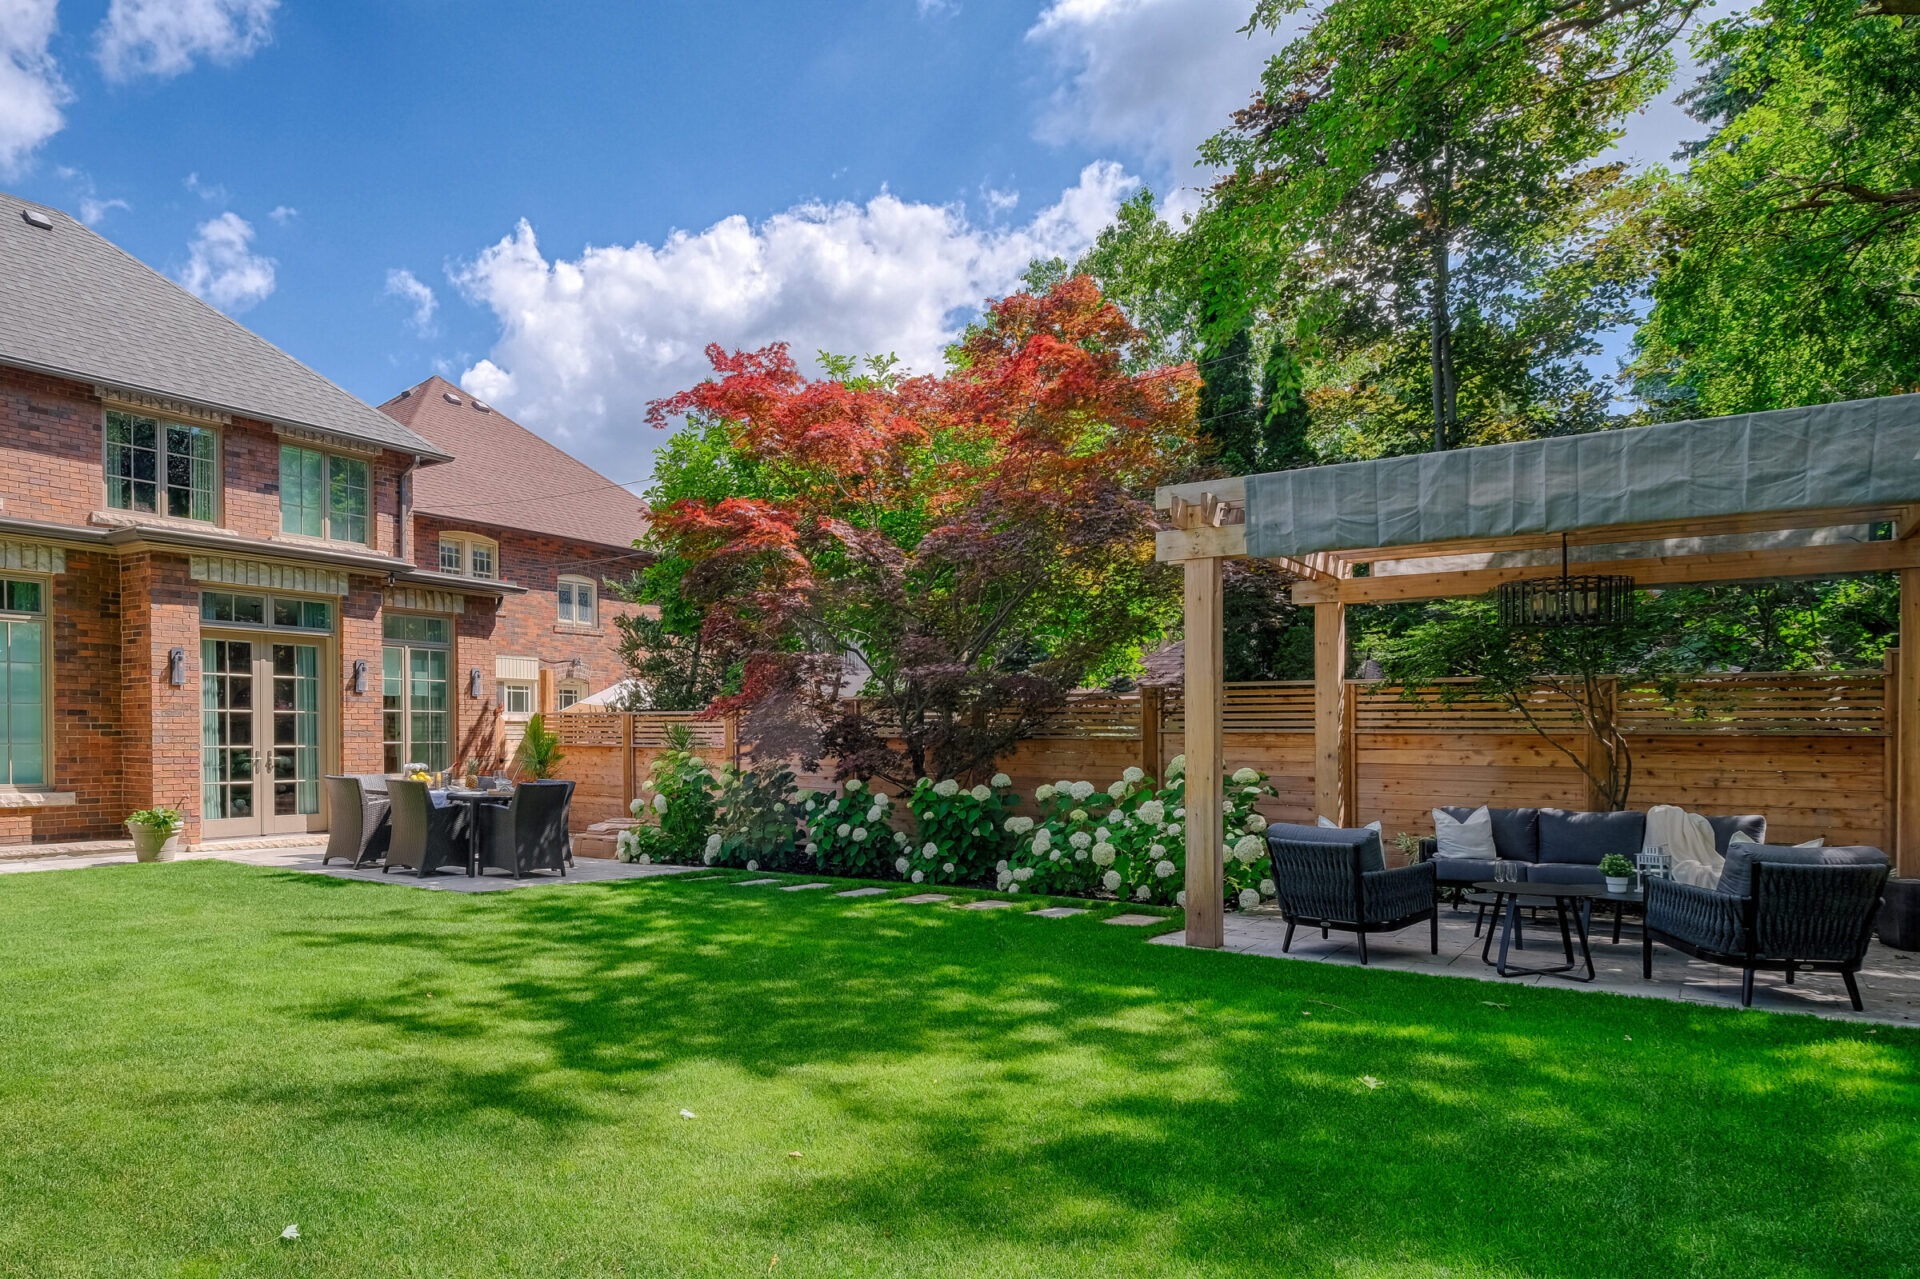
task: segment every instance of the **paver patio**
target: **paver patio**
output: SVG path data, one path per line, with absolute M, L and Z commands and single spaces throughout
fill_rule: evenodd
M 1533 975 L 1501 978 L 1481 958 L 1482 938 L 1474 937 L 1474 910 L 1441 907 L 1438 955 L 1429 953 L 1425 921 L 1395 932 L 1372 934 L 1369 939 L 1370 967 L 1478 979 L 1498 984 L 1550 985 L 1739 1007 L 1741 971 L 1696 960 L 1660 944 L 1654 948 L 1654 981 L 1643 981 L 1641 939 L 1637 921 L 1627 920 L 1618 944 L 1611 942 L 1611 919 L 1592 928 L 1591 948 L 1596 976 L 1590 984 L 1558 977 Z M 1757 976 L 1753 1007 L 1772 1011 L 1808 1013 L 1830 1018 L 1920 1026 L 1920 954 L 1898 951 L 1873 941 L 1859 979 L 1866 1010 L 1854 1013 L 1838 975 L 1801 972 L 1789 988 L 1777 972 Z M 1298 928 L 1290 953 L 1282 950 L 1286 926 L 1276 907 L 1226 914 L 1224 950 L 1290 960 L 1359 966 L 1354 935 L 1336 933 L 1324 941 L 1316 929 Z M 1514 963 L 1537 963 L 1544 954 L 1557 962 L 1561 956 L 1557 928 L 1543 917 L 1539 929 L 1526 929 L 1527 950 L 1513 953 Z M 1183 946 L 1185 934 L 1175 931 L 1152 938 L 1151 944 Z

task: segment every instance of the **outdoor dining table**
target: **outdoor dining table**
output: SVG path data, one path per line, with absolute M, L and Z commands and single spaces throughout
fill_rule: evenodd
M 500 789 L 471 789 L 463 787 L 450 787 L 439 793 L 446 802 L 465 804 L 469 810 L 467 825 L 468 850 L 467 859 L 468 872 L 470 877 L 478 874 L 481 853 L 479 809 L 487 803 L 504 803 L 511 800 L 514 792 L 511 787 Z

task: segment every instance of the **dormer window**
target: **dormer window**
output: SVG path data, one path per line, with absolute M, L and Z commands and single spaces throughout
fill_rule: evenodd
M 108 506 L 115 509 L 211 522 L 218 520 L 219 497 L 218 436 L 213 428 L 169 422 L 120 410 L 107 410 L 105 434 L 105 468 Z
M 442 534 L 439 543 L 439 570 L 447 574 L 492 580 L 498 578 L 497 546 L 493 541 L 476 535 L 464 534 Z

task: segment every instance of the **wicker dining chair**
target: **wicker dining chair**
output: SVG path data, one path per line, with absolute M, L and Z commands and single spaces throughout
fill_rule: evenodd
M 322 860 L 322 866 L 337 858 L 344 859 L 355 868 L 381 860 L 386 852 L 390 835 L 388 795 L 368 790 L 359 777 L 329 775 L 324 778 L 329 814 L 328 842 Z
M 395 778 L 388 783 L 391 808 L 391 835 L 383 872 L 394 869 L 414 869 L 423 879 L 450 866 L 471 872 L 465 805 L 434 806 L 427 783 Z

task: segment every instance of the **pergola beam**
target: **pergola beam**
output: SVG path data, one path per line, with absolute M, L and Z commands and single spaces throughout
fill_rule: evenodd
M 1576 572 L 1630 574 L 1639 586 L 1670 585 L 1831 576 L 1920 568 L 1920 539 L 1905 541 L 1864 542 L 1616 560 L 1582 560 Z M 1298 582 L 1292 589 L 1293 602 L 1301 605 L 1374 603 L 1475 596 L 1489 592 L 1505 582 L 1538 578 L 1549 572 L 1546 566 L 1535 564 L 1461 571 Z

